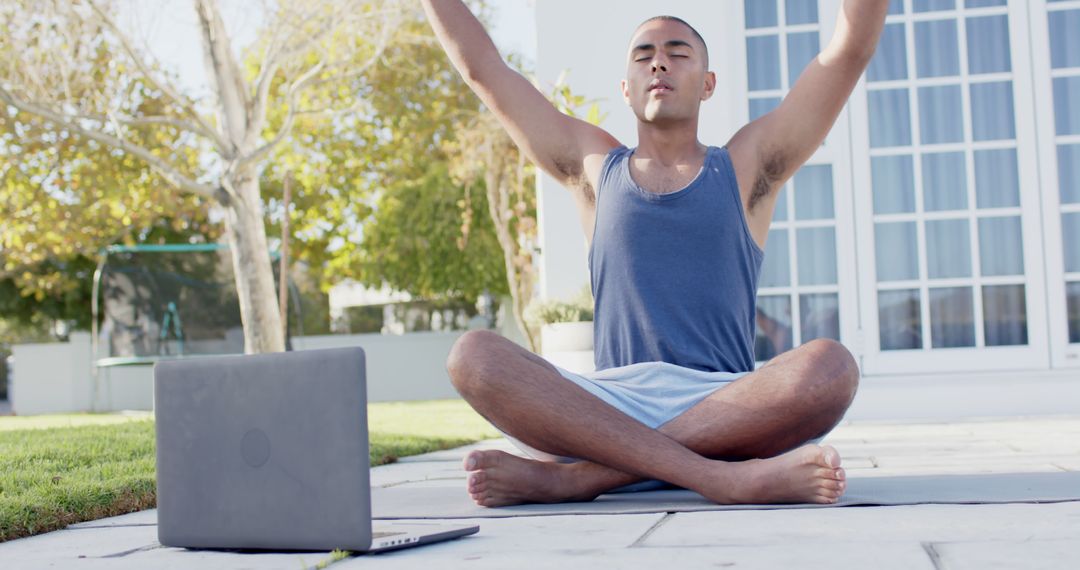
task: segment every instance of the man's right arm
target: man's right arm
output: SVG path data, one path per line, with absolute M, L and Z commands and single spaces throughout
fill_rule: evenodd
M 568 188 L 580 188 L 589 184 L 583 164 L 588 156 L 601 155 L 620 145 L 618 141 L 603 129 L 561 113 L 524 77 L 506 64 L 485 29 L 461 0 L 422 0 L 423 7 L 435 33 L 454 66 L 481 100 L 494 114 L 520 149 L 538 166 Z

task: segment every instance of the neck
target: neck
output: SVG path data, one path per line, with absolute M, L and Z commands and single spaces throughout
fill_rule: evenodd
M 652 159 L 666 166 L 693 161 L 705 153 L 706 147 L 697 140 L 697 118 L 683 123 L 661 125 L 638 121 L 638 147 L 634 153 L 640 157 Z

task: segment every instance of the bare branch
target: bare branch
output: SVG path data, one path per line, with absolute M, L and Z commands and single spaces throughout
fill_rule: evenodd
M 269 98 L 269 94 L 273 79 L 279 68 L 279 64 L 276 57 L 272 57 L 264 61 L 264 64 L 256 80 L 256 91 L 250 116 L 254 124 L 249 126 L 248 137 L 257 137 L 262 128 L 265 121 L 267 102 Z
M 79 124 L 77 119 L 73 119 L 55 111 L 19 99 L 0 85 L 0 100 L 19 110 L 39 117 L 91 139 L 136 156 L 144 161 L 168 182 L 183 191 L 217 200 L 218 196 L 214 188 L 198 182 L 186 176 L 156 156 L 146 148 L 126 140 L 98 131 L 85 128 Z
M 132 60 L 136 66 L 153 87 L 177 104 L 200 127 L 192 132 L 198 132 L 210 139 L 221 154 L 227 157 L 233 154 L 233 148 L 212 125 L 206 122 L 204 118 L 199 114 L 192 101 L 174 89 L 172 85 L 165 81 L 159 81 L 150 65 L 146 62 L 141 54 L 135 50 L 133 42 L 94 0 L 88 0 L 89 5 L 102 22 L 116 37 L 124 51 Z
M 248 119 L 249 99 L 245 83 L 240 73 L 238 65 L 233 55 L 225 27 L 215 2 L 211 0 L 196 0 L 196 7 L 203 43 L 204 55 L 211 84 L 218 98 L 222 122 L 233 151 L 240 152 L 239 146 L 243 143 L 248 127 Z
M 68 120 L 87 120 L 101 123 L 112 122 L 122 125 L 134 127 L 160 125 L 171 126 L 179 130 L 199 135 L 207 136 L 200 126 L 192 122 L 166 115 L 142 116 L 136 117 L 110 111 L 105 115 L 90 113 L 68 114 Z
M 295 102 L 296 94 L 323 69 L 324 62 L 320 61 L 297 79 L 289 88 L 287 96 L 289 103 L 287 116 L 277 135 L 270 141 L 246 156 L 240 158 L 238 164 L 242 166 L 254 162 L 267 153 L 290 133 L 296 114 L 296 106 Z
M 305 52 L 324 38 L 334 27 L 335 19 L 332 15 L 326 18 L 326 22 L 319 30 L 298 46 L 286 50 L 283 42 L 272 50 L 268 47 L 266 57 L 255 81 L 255 97 L 253 103 L 251 116 L 258 120 L 264 119 L 265 115 L 271 86 L 277 71 L 292 58 Z M 292 27 L 294 32 L 302 30 L 307 23 L 315 18 L 318 12 L 314 11 Z M 275 28 L 275 33 L 281 28 L 280 21 L 286 19 L 279 14 L 276 19 L 279 23 Z M 261 123 L 254 131 L 255 138 L 262 131 Z M 249 137 L 253 133 L 249 131 Z
M 327 66 L 325 60 L 320 60 L 317 64 L 306 71 L 292 83 L 287 92 L 288 109 L 286 118 L 278 132 L 270 141 L 264 144 L 251 153 L 239 159 L 238 164 L 243 165 L 250 164 L 268 153 L 290 134 L 295 119 L 298 114 L 315 114 L 296 108 L 296 97 L 302 89 L 321 85 L 363 75 L 369 68 L 377 63 L 385 51 L 396 28 L 396 25 L 385 25 L 381 27 L 381 33 L 370 57 L 358 66 L 353 68 L 348 72 L 331 75 L 315 81 L 316 76 Z M 255 138 L 262 132 L 257 130 L 248 133 Z M 313 44 L 314 39 L 301 44 L 308 47 Z M 263 114 L 253 116 L 261 118 Z

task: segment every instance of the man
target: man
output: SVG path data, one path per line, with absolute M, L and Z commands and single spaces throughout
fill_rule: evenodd
M 507 66 L 479 22 L 460 0 L 423 0 L 424 10 L 452 63 L 529 158 L 572 192 L 590 248 L 589 260 L 595 297 L 597 372 L 585 376 L 568 372 L 490 331 L 470 331 L 454 345 L 446 364 L 455 387 L 471 405 L 535 459 L 524 459 L 495 450 L 471 452 L 465 459 L 469 494 L 478 505 L 494 507 L 521 503 L 588 500 L 648 479 L 691 489 L 718 503 L 837 502 L 846 486 L 837 450 L 815 443 L 839 422 L 855 395 L 859 373 L 851 354 L 836 341 L 816 340 L 780 355 L 754 372 L 753 325 L 757 277 L 778 191 L 822 143 L 872 56 L 884 23 L 889 0 L 846 0 L 831 44 L 811 63 L 778 109 L 740 129 L 723 148 L 707 147 L 698 141 L 699 106 L 713 95 L 717 80 L 708 69 L 708 51 L 702 38 L 686 21 L 664 16 L 647 20 L 633 33 L 621 94 L 638 119 L 638 147 L 629 150 L 600 128 L 559 113 L 529 82 Z

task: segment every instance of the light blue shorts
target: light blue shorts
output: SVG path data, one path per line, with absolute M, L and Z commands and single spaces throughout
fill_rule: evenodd
M 579 374 L 554 365 L 563 376 L 628 416 L 654 429 L 681 415 L 713 393 L 749 373 L 706 372 L 658 361 L 640 363 L 583 374 Z M 534 459 L 564 463 L 576 462 L 576 458 L 555 455 L 533 448 L 503 432 L 510 442 Z M 664 483 L 657 481 L 648 481 L 621 488 L 618 492 L 653 489 L 663 487 Z

